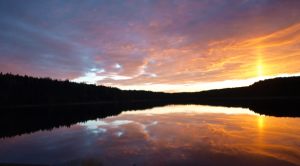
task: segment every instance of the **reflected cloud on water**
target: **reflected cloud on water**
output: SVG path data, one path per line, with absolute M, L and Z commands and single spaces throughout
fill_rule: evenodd
M 198 165 L 300 165 L 300 135 L 299 118 L 282 118 L 266 116 L 257 114 L 247 109 L 218 107 L 194 105 L 170 105 L 172 106 L 159 107 L 141 111 L 132 111 L 124 112 L 117 116 L 79 123 L 68 128 L 64 127 L 49 131 L 42 131 L 6 139 L 0 140 L 0 162 L 17 163 L 43 164 L 66 165 L 85 165 L 81 163 L 92 161 L 93 165 Z

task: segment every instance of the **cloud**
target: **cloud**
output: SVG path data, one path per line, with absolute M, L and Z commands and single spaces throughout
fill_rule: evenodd
M 258 76 L 257 68 L 261 68 L 263 76 L 272 76 L 285 73 L 290 74 L 299 73 L 299 44 L 300 2 L 291 0 L 282 1 L 278 0 L 268 0 L 258 1 L 254 0 L 240 1 L 231 0 L 225 1 L 126 1 L 119 2 L 91 1 L 76 1 L 71 2 L 63 1 L 39 2 L 32 0 L 25 3 L 14 1 L 0 2 L 0 71 L 64 79 L 117 86 L 162 85 L 178 85 L 217 82 L 228 80 L 250 79 Z M 183 86 L 175 88 L 183 89 Z

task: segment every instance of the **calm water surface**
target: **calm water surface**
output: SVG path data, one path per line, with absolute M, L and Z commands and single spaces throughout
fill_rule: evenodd
M 93 120 L 66 127 L 57 128 L 51 131 L 41 131 L 10 138 L 0 139 L 0 163 L 13 163 L 59 165 L 273 165 L 300 165 L 300 118 L 282 118 L 259 115 L 247 109 L 218 107 L 195 105 L 172 105 L 140 111 L 128 111 L 116 116 L 103 119 Z

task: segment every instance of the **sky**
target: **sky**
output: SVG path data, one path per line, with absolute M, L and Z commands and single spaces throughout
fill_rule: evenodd
M 49 1 L 31 0 L 22 1 L 16 0 L 0 0 L 0 72 L 51 78 L 116 87 L 123 89 L 136 89 L 171 92 L 192 91 L 247 85 L 259 79 L 281 76 L 288 76 L 299 75 L 300 71 L 300 0 L 162 0 L 108 0 L 104 1 L 98 0 L 53 0 Z

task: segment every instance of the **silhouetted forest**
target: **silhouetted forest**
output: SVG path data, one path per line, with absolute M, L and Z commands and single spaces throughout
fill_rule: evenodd
M 117 88 L 108 87 L 102 86 L 91 85 L 82 83 L 77 83 L 71 82 L 67 80 L 65 81 L 55 80 L 48 78 L 35 78 L 27 76 L 23 76 L 8 74 L 4 74 L 0 73 L 0 102 L 1 106 L 33 105 L 50 104 L 60 104 L 75 103 L 98 102 L 121 102 L 125 101 L 148 100 L 154 99 L 156 100 L 165 98 L 169 95 L 165 93 L 157 93 L 146 91 L 123 91 Z
M 294 77 L 276 78 L 257 82 L 248 87 L 231 88 L 188 93 L 169 93 L 145 91 L 121 90 L 117 88 L 92 85 L 81 83 L 76 83 L 68 81 L 53 80 L 49 78 L 35 78 L 27 76 L 23 76 L 0 73 L 0 104 L 3 108 L 5 106 L 12 107 L 24 105 L 41 105 L 85 103 L 124 103 L 140 101 L 165 101 L 172 102 L 193 101 L 214 102 L 220 100 L 222 101 L 235 100 L 239 101 L 244 100 L 264 100 L 271 99 L 284 100 L 299 99 L 300 95 L 300 77 Z
M 0 138 L 10 136 L 33 132 L 40 130 L 47 130 L 61 126 L 69 126 L 76 123 L 94 119 L 117 115 L 123 111 L 130 110 L 138 110 L 171 104 L 199 104 L 220 106 L 233 107 L 241 107 L 248 108 L 258 113 L 265 115 L 299 117 L 300 113 L 299 109 L 300 77 L 277 78 L 268 80 L 260 81 L 248 87 L 222 89 L 190 93 L 169 93 L 142 91 L 124 91 L 116 88 L 83 84 L 66 81 L 53 80 L 48 78 L 37 78 L 7 74 L 0 74 L 0 102 L 1 106 L 0 117 Z
M 283 77 L 279 78 L 276 78 L 259 81 L 251 85 L 246 87 L 232 88 L 213 90 L 198 92 L 196 93 L 198 97 L 207 97 L 228 98 L 293 98 L 297 97 L 296 98 L 300 97 L 300 77 Z

